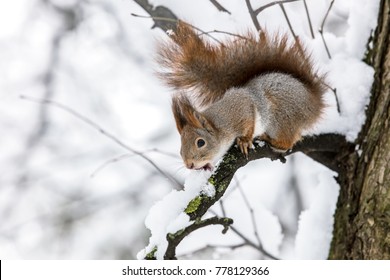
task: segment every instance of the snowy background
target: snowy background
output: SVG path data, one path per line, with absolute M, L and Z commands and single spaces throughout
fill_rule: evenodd
M 179 156 L 180 141 L 170 109 L 170 91 L 153 75 L 156 68 L 153 58 L 157 39 L 168 39 L 160 29 L 152 29 L 152 20 L 133 17 L 131 13 L 147 15 L 133 0 L 14 0 L 0 2 L 0 259 L 135 259 L 137 254 L 149 244 L 150 231 L 144 224 L 150 208 L 172 192 L 174 185 L 144 159 L 127 151 L 98 131 L 72 115 L 57 108 L 21 99 L 20 95 L 55 100 L 92 120 L 132 148 L 144 153 L 166 172 L 181 182 L 194 175 L 185 170 Z M 332 233 L 333 215 L 338 194 L 338 186 L 333 178 L 336 174 L 301 154 L 288 157 L 287 164 L 262 160 L 251 163 L 237 173 L 223 200 L 227 216 L 234 219 L 234 226 L 249 239 L 256 243 L 255 224 L 264 249 L 281 259 L 323 259 L 327 257 Z M 328 107 L 321 122 L 309 133 L 334 132 L 345 134 L 349 140 L 355 139 L 364 120 L 364 110 L 369 100 L 369 93 L 374 71 L 362 62 L 368 38 L 375 27 L 379 0 L 335 0 L 324 27 L 324 34 L 332 59 L 328 58 L 318 30 L 330 4 L 328 0 L 307 0 L 315 37 L 311 36 L 302 0 L 284 5 L 294 30 L 312 52 L 321 71 L 328 72 L 328 83 L 337 88 L 341 113 L 337 112 L 334 95 L 330 90 L 326 97 Z M 248 30 L 255 30 L 244 1 L 224 0 L 219 1 L 231 14 L 220 12 L 207 0 L 154 0 L 149 3 L 165 5 L 179 17 L 206 31 L 216 29 L 236 33 Z M 222 236 L 220 225 L 200 230 L 187 237 L 178 248 L 178 256 L 185 258 L 257 259 L 263 257 L 259 251 L 247 246 L 230 247 L 242 244 L 243 240 L 231 230 Z M 290 33 L 280 7 L 274 6 L 260 13 L 259 22 L 270 30 Z M 147 226 L 169 226 L 151 212 L 147 220 Z M 273 1 L 253 1 L 252 5 L 256 8 Z M 216 204 L 212 211 L 221 215 L 221 208 Z M 256 221 L 252 223 L 251 208 Z M 224 34 L 215 34 L 223 40 Z

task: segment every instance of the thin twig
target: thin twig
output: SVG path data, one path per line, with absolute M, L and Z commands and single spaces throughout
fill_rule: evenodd
M 226 216 L 226 213 L 224 205 L 222 200 L 219 200 L 219 202 L 223 217 L 224 216 Z
M 148 157 L 141 152 L 134 149 L 129 146 L 107 131 L 105 130 L 96 123 L 88 118 L 82 115 L 71 108 L 67 106 L 52 100 L 46 99 L 35 98 L 21 95 L 20 98 L 26 100 L 40 104 L 44 104 L 56 107 L 68 113 L 87 124 L 95 129 L 105 136 L 110 139 L 123 148 L 141 157 L 151 164 L 158 172 L 168 179 L 174 184 L 177 189 L 183 189 L 183 186 L 173 177 L 164 171 L 155 163 Z
M 92 178 L 96 176 L 96 174 L 109 165 L 113 163 L 120 162 L 118 161 L 124 160 L 137 155 L 135 154 L 131 154 L 127 153 L 113 158 L 106 161 L 93 171 L 90 176 Z M 142 152 L 144 154 L 152 152 L 154 152 L 167 156 L 175 158 L 178 158 L 178 156 L 172 153 L 158 150 L 160 149 L 154 148 L 146 151 Z
M 235 226 L 230 225 L 230 229 L 240 237 L 244 240 L 247 245 L 256 249 L 263 254 L 268 257 L 275 260 L 279 260 L 276 257 L 269 253 L 262 247 L 261 243 L 260 242 L 258 246 L 254 243 L 238 230 L 234 227 Z M 223 216 L 226 216 L 226 212 L 223 204 L 221 200 L 219 202 L 221 210 L 223 214 Z
M 272 2 L 263 6 L 260 7 L 254 11 L 254 13 L 256 16 L 264 10 L 275 5 L 287 3 L 292 2 L 301 1 L 299 0 L 286 0 L 282 1 L 278 1 Z
M 336 102 L 338 114 L 339 113 L 340 115 L 341 111 L 339 101 L 337 93 L 337 88 L 332 88 L 332 90 L 334 94 Z
M 288 16 L 283 5 L 284 4 L 279 4 L 280 7 L 287 22 L 289 28 L 295 40 L 297 40 L 297 37 L 293 29 Z
M 113 163 L 119 162 L 119 161 L 130 158 L 131 157 L 135 156 L 135 154 L 131 154 L 128 153 L 118 156 L 106 161 L 95 169 L 91 174 L 90 177 L 92 178 L 96 176 L 96 174 L 102 170 L 109 165 Z
M 178 23 L 179 20 L 175 20 L 175 19 L 161 17 L 147 16 L 140 15 L 132 13 L 130 14 L 135 17 L 151 19 L 165 21 L 171 22 Z M 202 34 L 205 34 L 209 36 L 209 37 L 217 42 L 222 44 L 222 42 L 216 38 L 212 36 L 206 32 L 199 28 L 186 22 L 181 22 L 183 23 L 190 26 L 191 27 L 198 31 Z
M 326 20 L 333 5 L 335 0 L 332 0 L 330 3 L 329 7 L 327 11 L 321 24 L 320 30 L 323 30 L 324 25 Z
M 198 34 L 200 35 L 204 35 L 203 34 L 207 35 L 211 33 L 215 33 L 224 34 L 240 38 L 240 39 L 244 39 L 247 40 L 248 38 L 244 36 L 237 34 L 225 31 L 215 30 L 211 30 L 213 31 L 209 31 L 202 33 Z
M 307 5 L 306 0 L 303 0 L 304 5 L 306 14 L 307 16 L 308 21 L 309 25 L 310 32 L 313 40 L 314 38 L 315 40 L 315 37 L 312 24 L 309 11 L 308 12 L 308 8 Z
M 329 85 L 327 83 L 323 82 L 323 86 L 324 85 L 333 92 L 333 93 L 335 97 L 336 104 L 338 113 L 340 114 L 341 113 L 339 101 L 337 93 L 337 88 L 333 88 Z
M 320 28 L 319 32 L 321 36 L 323 43 L 325 47 L 325 49 L 329 59 L 331 59 L 331 56 L 327 45 L 325 39 L 323 35 L 323 32 Z
M 331 88 L 331 89 L 334 94 L 337 108 L 338 113 L 340 114 L 341 112 L 339 101 L 337 93 L 337 88 Z
M 247 238 L 239 231 L 233 226 L 230 226 L 230 229 L 240 237 L 250 246 L 256 249 L 266 256 L 270 258 L 271 259 L 275 260 L 279 260 L 280 259 L 267 252 L 264 248 L 259 246 L 255 244 L 250 240 Z
M 242 188 L 240 183 L 236 177 L 234 177 L 236 182 L 237 187 L 248 209 L 249 209 L 253 227 L 255 236 L 260 247 L 262 247 L 262 242 L 261 242 L 257 228 L 257 225 L 254 213 L 254 211 L 250 204 L 248 199 L 245 194 Z
M 165 17 L 149 16 L 140 15 L 133 13 L 131 13 L 131 16 L 142 18 L 152 19 L 157 20 L 165 21 L 175 23 L 179 22 L 178 21 L 178 19 L 169 18 Z
M 286 11 L 283 5 L 284 4 L 279 4 L 280 7 L 286 20 L 290 30 L 296 43 L 299 50 L 303 55 L 304 53 L 304 49 L 302 47 L 301 43 L 298 38 L 298 37 L 295 33 L 292 26 Z
M 177 159 L 180 157 L 176 154 L 170 152 L 159 150 L 161 149 L 155 148 L 153 148 L 147 151 L 148 152 L 153 152 L 163 155 Z
M 238 243 L 240 244 L 232 245 L 211 245 L 209 244 L 205 246 L 195 250 L 191 252 L 186 253 L 181 255 L 178 255 L 179 258 L 181 258 L 194 255 L 208 249 L 219 249 L 224 248 L 232 250 L 246 246 L 248 246 L 248 244 L 246 243 Z
M 248 11 L 254 24 L 257 31 L 261 31 L 262 30 L 258 20 L 257 17 L 257 15 L 253 9 L 252 4 L 251 6 L 250 0 L 245 0 L 246 2 L 246 6 L 247 4 Z
M 225 8 L 218 2 L 215 0 L 210 0 L 211 3 L 220 11 L 225 12 L 229 14 L 230 14 L 232 13 Z
M 325 23 L 326 20 L 332 7 L 334 3 L 334 0 L 332 0 L 326 13 L 323 20 L 319 30 L 319 32 L 321 35 L 322 40 L 324 44 L 325 48 L 326 51 L 329 59 L 331 59 L 331 55 L 330 53 L 324 37 L 323 34 L 323 30 Z

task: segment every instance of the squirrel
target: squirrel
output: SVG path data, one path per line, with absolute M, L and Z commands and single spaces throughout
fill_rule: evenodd
M 325 106 L 323 96 L 326 90 L 324 83 L 325 75 L 320 75 L 314 68 L 311 56 L 298 40 L 289 45 L 287 35 L 271 35 L 264 30 L 258 36 L 252 33 L 237 35 L 226 41 L 212 44 L 196 34 L 194 28 L 185 22 L 179 21 L 175 32 L 169 32 L 172 40 L 168 42 L 160 42 L 157 54 L 157 60 L 162 69 L 158 74 L 166 84 L 182 93 L 172 96 L 172 109 L 178 131 L 181 137 L 181 148 L 180 153 L 185 165 L 188 169 L 203 170 L 213 170 L 216 163 L 235 142 L 248 159 L 248 149 L 253 147 L 253 141 L 258 140 L 267 142 L 273 150 L 282 153 L 290 149 L 301 139 L 302 131 L 310 128 L 318 121 Z M 194 96 L 200 109 L 195 107 L 195 102 L 191 101 L 188 95 Z

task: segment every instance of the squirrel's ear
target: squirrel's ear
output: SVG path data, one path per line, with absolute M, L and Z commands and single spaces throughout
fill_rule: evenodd
M 210 134 L 216 131 L 214 124 L 199 112 L 197 112 L 190 102 L 188 98 L 184 96 L 177 96 L 172 98 L 172 108 L 178 130 L 181 135 L 182 130 L 185 125 L 189 125 L 196 128 L 201 128 L 206 129 Z
M 216 129 L 215 126 L 212 121 L 208 120 L 205 116 L 198 112 L 194 111 L 194 117 L 199 125 L 200 125 L 200 128 L 204 128 L 205 129 L 211 134 L 215 133 Z
M 172 100 L 172 109 L 176 124 L 179 133 L 180 135 L 182 131 L 184 126 L 188 123 L 187 122 L 183 113 L 182 107 L 181 104 L 180 99 L 176 97 L 175 96 Z

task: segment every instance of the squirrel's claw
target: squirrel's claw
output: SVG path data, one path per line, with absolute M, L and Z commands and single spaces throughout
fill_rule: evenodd
M 253 144 L 252 143 L 251 139 L 247 140 L 249 139 L 242 137 L 238 137 L 236 141 L 239 148 L 241 152 L 245 155 L 246 159 L 248 159 L 248 149 L 252 147 Z

